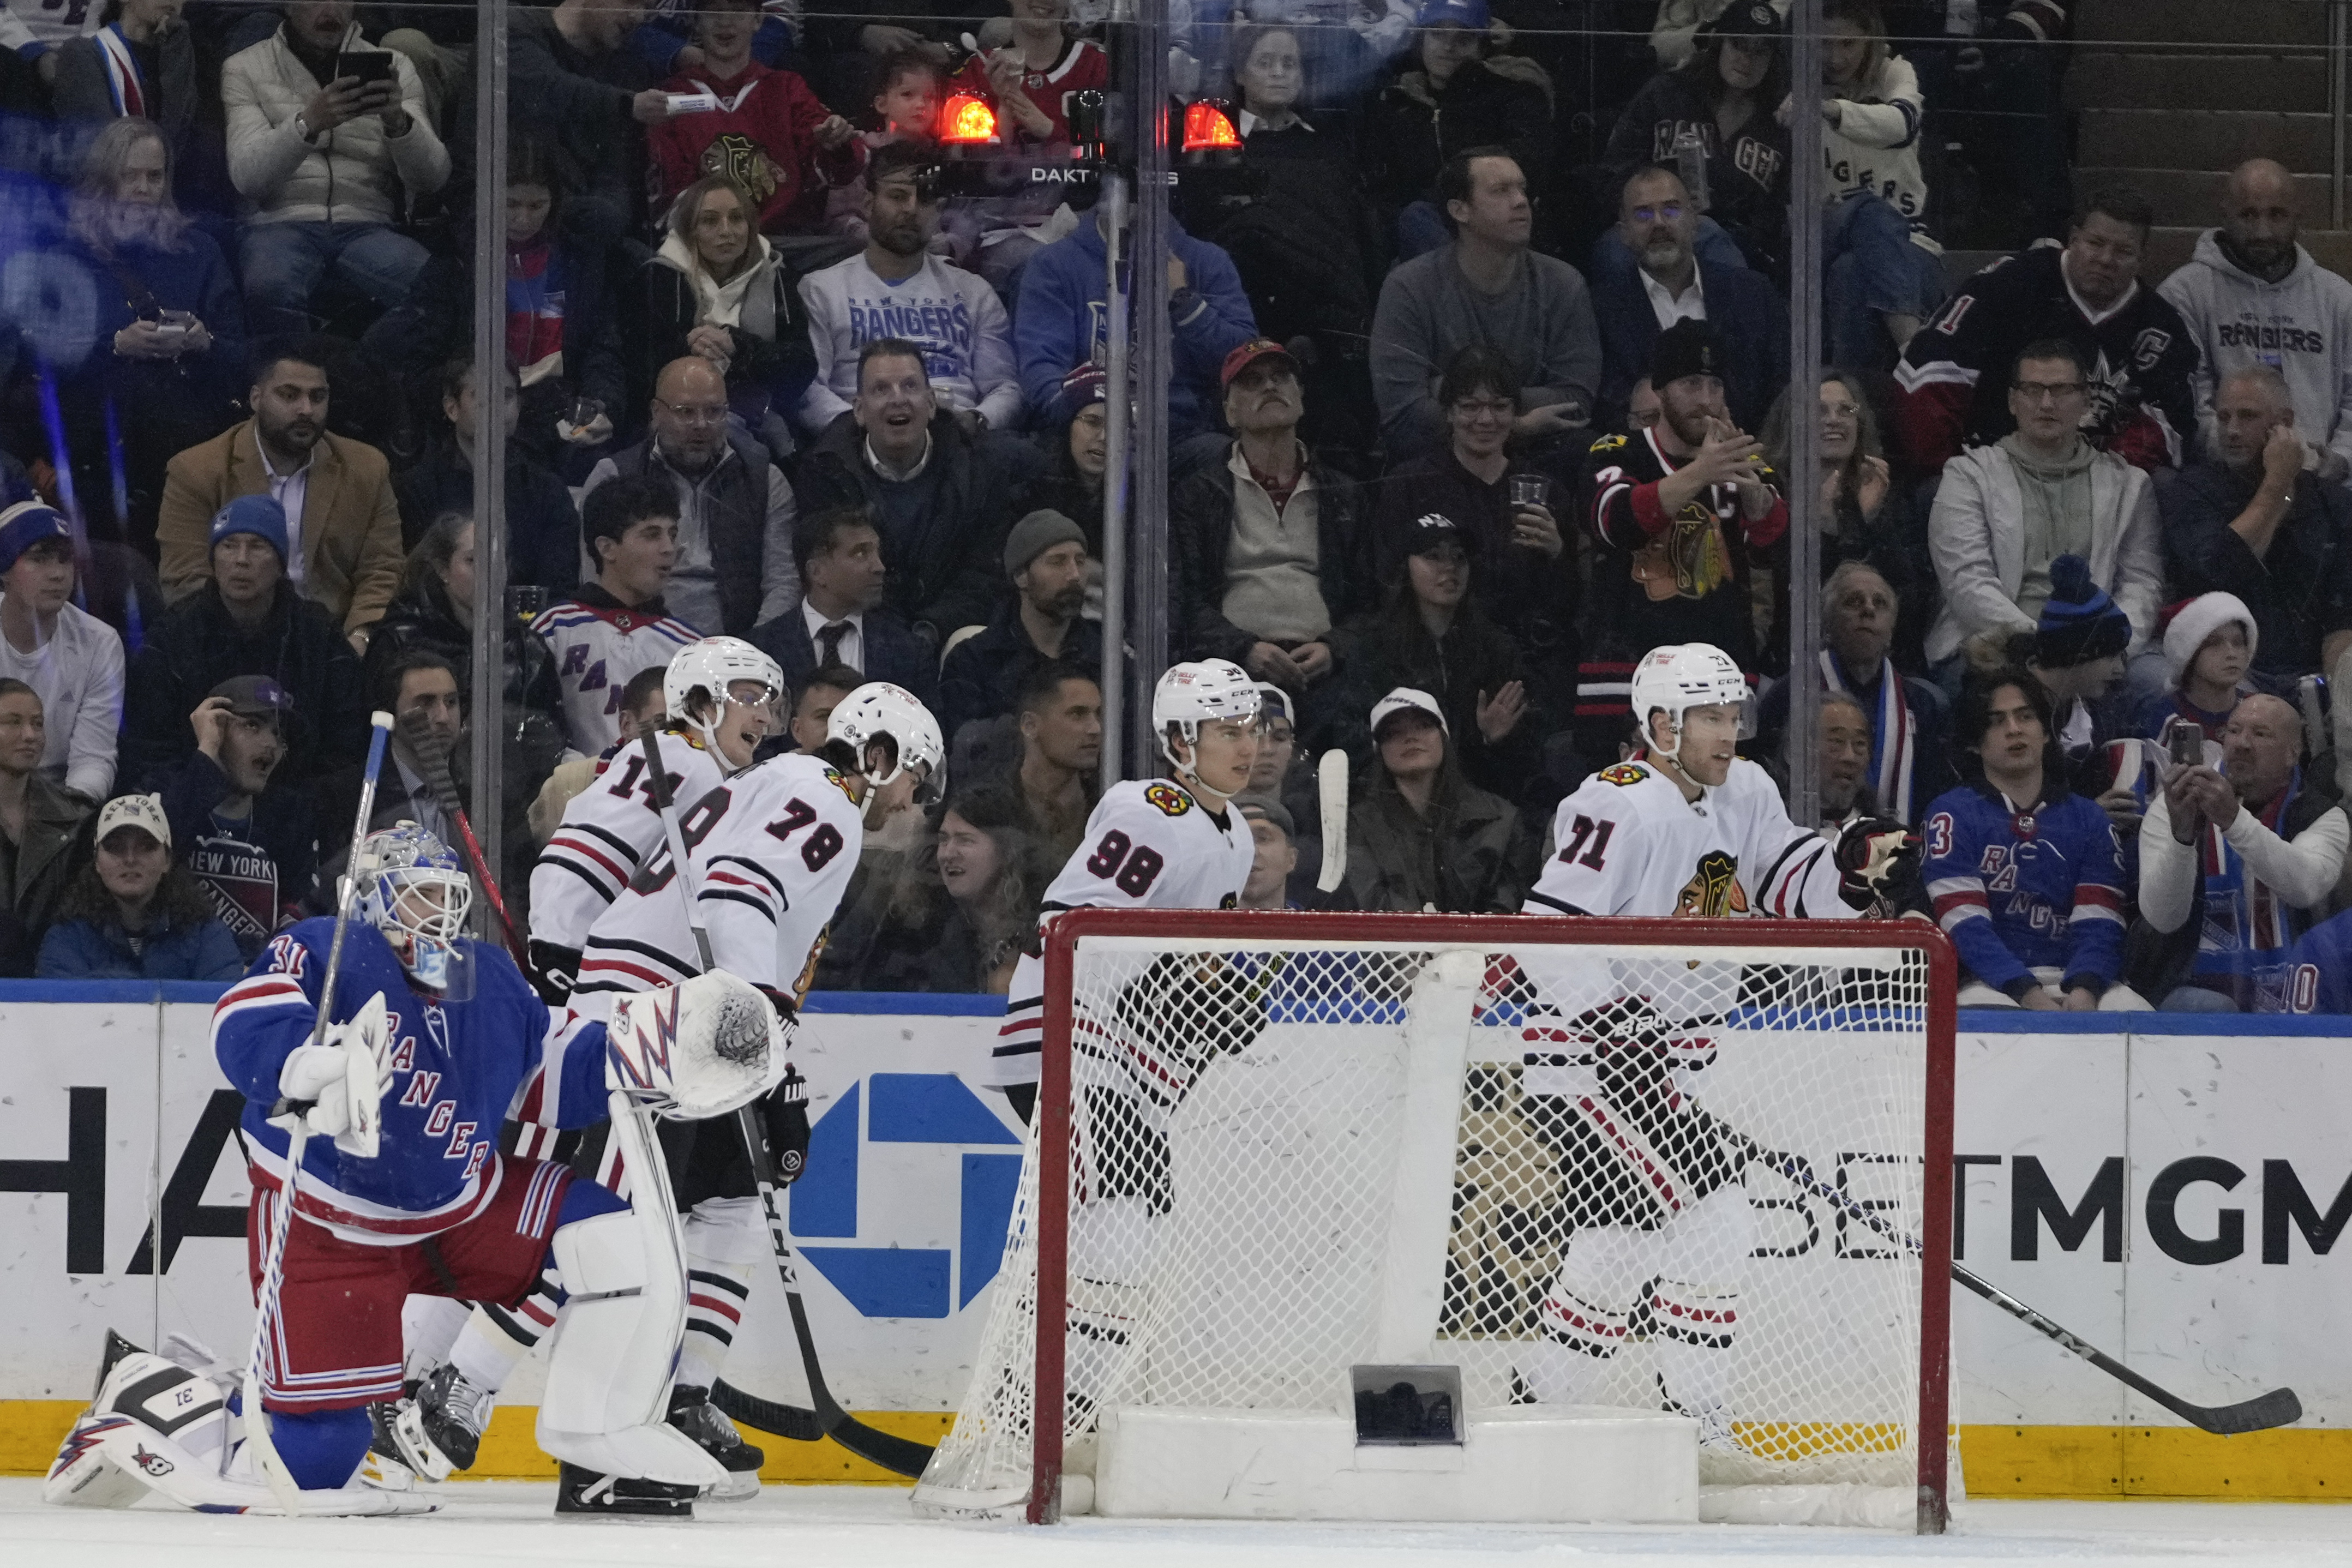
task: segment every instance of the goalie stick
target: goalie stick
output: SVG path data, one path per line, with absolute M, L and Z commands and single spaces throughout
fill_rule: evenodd
M 2298 1397 L 2291 1388 L 2279 1388 L 2235 1404 L 2219 1406 L 2198 1406 L 2169 1392 L 1954 1260 L 1949 1266 L 1953 1281 L 2200 1429 L 2218 1435 L 2231 1436 L 2271 1429 L 2299 1422 L 2304 1413 Z M 1924 1256 L 1923 1243 L 1900 1230 L 1842 1190 L 1830 1186 L 1796 1156 L 1766 1150 L 1750 1141 L 1743 1140 L 1752 1157 L 1796 1186 L 1828 1200 L 1843 1215 L 1860 1221 L 1880 1236 L 1916 1255 Z
M 1348 845 L 1349 781 L 1349 760 L 1344 749 L 1331 748 L 1322 754 L 1318 764 L 1318 805 L 1323 838 L 1317 890 L 1327 898 L 1339 888 L 1345 878 Z
M 719 1378 L 712 1388 L 712 1402 L 724 1413 L 790 1440 L 813 1441 L 827 1437 L 851 1452 L 897 1474 L 919 1478 L 933 1454 L 930 1447 L 884 1433 L 860 1423 L 839 1405 L 825 1384 L 798 1285 L 793 1251 L 786 1238 L 776 1197 L 775 1175 L 764 1135 L 750 1105 L 735 1112 L 737 1126 L 751 1166 L 814 1410 L 774 1404 L 742 1394 Z M 700 965 L 706 972 L 716 966 L 693 886 L 688 848 L 659 751 L 656 727 L 648 725 L 640 736 L 649 775 L 647 784 L 661 821 Z
M 526 947 L 510 917 L 496 880 L 491 873 L 458 795 L 451 769 L 451 748 L 448 740 L 430 735 L 421 724 L 404 720 L 402 726 L 413 753 L 424 770 L 424 779 L 444 811 L 459 830 L 464 852 L 500 928 L 505 946 L 518 967 L 527 976 L 531 973 Z

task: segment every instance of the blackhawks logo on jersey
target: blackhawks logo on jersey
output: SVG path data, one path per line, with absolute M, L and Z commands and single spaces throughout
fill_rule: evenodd
M 1747 914 L 1749 908 L 1738 878 L 1738 864 L 1735 858 L 1720 850 L 1709 852 L 1700 859 L 1696 871 L 1677 896 L 1675 916 L 1707 918 Z
M 849 800 L 853 806 L 860 806 L 862 802 L 846 776 L 828 765 L 825 778 Z
M 1631 786 L 1645 780 L 1650 775 L 1644 768 L 1630 763 L 1620 762 L 1601 771 L 1599 777 L 1602 781 L 1620 787 Z
M 1192 808 L 1192 801 L 1186 792 L 1173 785 L 1163 782 L 1156 782 L 1148 787 L 1144 794 L 1146 801 L 1171 818 L 1181 816 Z

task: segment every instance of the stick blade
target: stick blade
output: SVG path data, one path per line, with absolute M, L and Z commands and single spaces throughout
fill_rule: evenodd
M 881 1432 L 845 1414 L 828 1435 L 841 1447 L 881 1468 L 911 1479 L 919 1479 L 933 1455 L 933 1447 Z
M 770 1401 L 739 1389 L 720 1378 L 711 1389 L 711 1403 L 733 1420 L 787 1440 L 812 1443 L 824 1440 L 826 1432 L 814 1411 L 779 1402 Z
M 2190 1406 L 2179 1411 L 2203 1430 L 2219 1435 L 2241 1435 L 2290 1426 L 2301 1420 L 2304 1412 L 2298 1396 L 2290 1388 L 2279 1388 L 2235 1405 L 2204 1408 Z
M 1317 884 L 1318 891 L 1327 894 L 1336 892 L 1345 878 L 1348 843 L 1349 783 L 1349 760 L 1344 749 L 1333 748 L 1323 753 L 1318 763 L 1320 824 L 1323 837 L 1322 860 Z

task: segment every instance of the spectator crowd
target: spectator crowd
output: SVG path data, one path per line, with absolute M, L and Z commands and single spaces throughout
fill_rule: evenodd
M 1824 366 L 1790 365 L 1790 39 L 1775 0 L 1392 0 L 1349 8 L 1267 0 L 1180 8 L 1171 80 L 1232 134 L 1178 159 L 1167 277 L 1166 578 L 1104 580 L 1111 216 L 1080 157 L 1114 74 L 1095 0 L 905 0 L 847 14 L 778 0 L 562 0 L 512 9 L 502 363 L 474 363 L 475 8 L 310 0 L 0 1 L 0 975 L 218 978 L 331 894 L 373 708 L 401 721 L 375 812 L 447 833 L 444 756 L 468 811 L 501 823 L 509 907 L 569 798 L 661 710 L 660 669 L 698 637 L 741 637 L 776 661 L 789 688 L 764 746 L 811 749 L 833 705 L 868 678 L 904 685 L 934 708 L 950 742 L 948 791 L 874 835 L 817 977 L 835 988 L 1003 990 L 1097 788 L 1105 599 L 1164 593 L 1171 659 L 1231 658 L 1262 685 L 1265 746 L 1241 806 L 1258 851 L 1244 904 L 1515 913 L 1544 861 L 1556 801 L 1638 747 L 1628 681 L 1650 647 L 1708 642 L 1751 673 L 1753 758 L 1786 772 L 1793 399 L 1818 400 L 1819 735 L 1822 827 L 1887 814 L 1924 840 L 1915 909 L 1952 935 L 1974 1005 L 2302 1012 L 2343 1005 L 2352 711 L 2331 706 L 2352 621 L 2352 287 L 2302 246 L 2296 174 L 2264 158 L 2237 167 L 2189 260 L 2166 277 L 2146 265 L 2156 211 L 2130 187 L 2073 188 L 2060 95 L 2069 17 L 2058 0 L 1825 0 L 1820 297 Z M 478 407 L 505 389 L 501 712 L 475 713 Z M 504 749 L 500 799 L 473 800 L 466 740 L 487 723 Z M 1314 760 L 1339 747 L 1355 770 L 1347 821 L 1322 821 Z M 1340 892 L 1314 890 L 1323 842 L 1349 845 Z M 1949 262 L 1962 233 L 2008 252 L 1973 273 Z

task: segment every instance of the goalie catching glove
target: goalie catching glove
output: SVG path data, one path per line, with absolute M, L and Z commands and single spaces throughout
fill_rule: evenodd
M 725 970 L 714 970 L 677 985 L 615 998 L 606 1030 L 606 1081 L 608 1089 L 626 1094 L 677 1120 L 700 1120 L 724 1114 L 759 1099 L 784 1080 L 788 1038 L 773 1007 L 758 988 Z
M 322 1043 L 300 1045 L 289 1054 L 279 1071 L 278 1087 L 283 1098 L 271 1124 L 290 1129 L 296 1118 L 306 1121 L 312 1134 L 331 1138 L 339 1151 L 369 1160 L 379 1156 L 383 1096 L 391 1085 L 392 1071 L 387 1009 L 380 991 L 348 1022 L 328 1025 Z
M 1881 901 L 1897 902 L 1916 875 L 1920 857 L 1920 840 L 1902 823 L 1885 819 L 1863 818 L 1846 825 L 1840 832 L 1835 850 L 1836 862 L 1842 873 L 1840 894 L 1849 907 L 1866 912 Z

